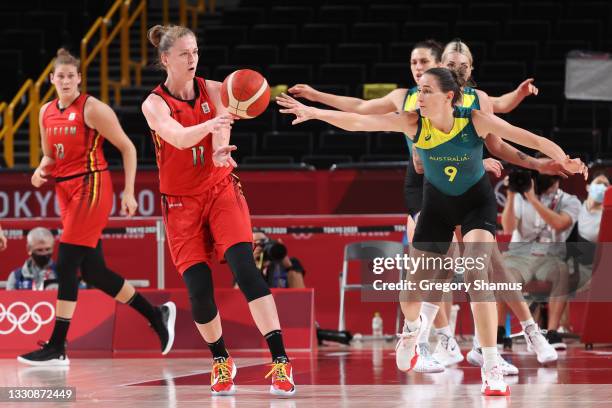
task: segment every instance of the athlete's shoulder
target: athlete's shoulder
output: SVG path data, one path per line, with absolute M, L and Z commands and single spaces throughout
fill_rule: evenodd
M 53 103 L 56 103 L 56 99 L 53 100 L 45 103 L 41 106 L 39 113 L 40 111 L 40 113 L 41 118 L 46 113 L 49 106 L 52 106 Z

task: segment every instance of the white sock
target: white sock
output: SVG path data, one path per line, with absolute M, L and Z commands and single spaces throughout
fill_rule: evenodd
M 429 334 L 430 334 L 433 322 L 439 309 L 439 306 L 427 302 L 423 302 L 421 306 L 420 314 L 424 316 L 427 324 L 419 334 L 418 343 L 429 343 Z
M 480 348 L 480 344 L 478 340 L 478 335 L 475 327 L 475 330 L 473 340 L 473 348 L 476 349 Z
M 529 319 L 524 321 L 520 321 L 521 326 L 523 330 L 527 334 L 531 333 L 531 331 L 535 329 L 535 323 L 532 317 Z M 533 326 L 528 330 L 526 329 L 530 326 Z
M 443 335 L 449 337 L 454 337 L 449 325 L 443 327 L 434 329 L 434 333 L 438 336 Z
M 484 363 L 483 368 L 487 371 L 494 367 L 494 366 L 498 364 L 498 354 L 497 347 L 493 346 L 495 347 L 481 347 L 484 360 Z
M 420 328 L 421 324 L 421 319 L 420 317 L 413 321 L 405 320 L 405 331 L 407 328 L 408 332 L 412 332 L 416 331 Z

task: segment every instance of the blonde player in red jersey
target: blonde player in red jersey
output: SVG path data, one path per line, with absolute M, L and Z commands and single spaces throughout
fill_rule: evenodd
M 252 232 L 249 210 L 238 179 L 232 173 L 235 164 L 230 153 L 237 147 L 228 145 L 233 120 L 222 104 L 220 95 L 221 83 L 197 77 L 198 47 L 195 35 L 187 28 L 179 26 L 156 26 L 150 28 L 148 35 L 151 42 L 158 50 L 161 67 L 168 73 L 165 82 L 156 87 L 143 103 L 142 109 L 154 139 L 162 197 L 162 210 L 173 262 L 184 280 L 190 296 L 193 318 L 202 336 L 209 346 L 214 361 L 211 376 L 211 390 L 214 395 L 226 395 L 235 393 L 233 378 L 236 374 L 236 366 L 225 347 L 220 317 L 214 298 L 212 275 L 208 263 L 214 259 L 227 261 L 241 290 L 246 298 L 255 323 L 267 342 L 273 359 L 272 370 L 267 374 L 272 376 L 271 394 L 289 396 L 295 393 L 292 366 L 285 351 L 276 307 L 268 287 L 253 259 Z
M 80 77 L 80 61 L 65 50 L 59 49 L 50 78 L 59 97 L 41 107 L 39 116 L 42 146 L 44 155 L 32 178 L 32 184 L 38 188 L 48 181 L 49 176 L 56 178 L 55 190 L 60 208 L 63 232 L 60 238 L 57 267 L 59 286 L 55 325 L 50 340 L 42 345 L 41 349 L 18 357 L 18 361 L 32 365 L 69 365 L 65 350 L 65 342 L 71 319 L 75 310 L 78 290 L 77 271 L 80 267 L 83 279 L 120 302 L 128 304 L 147 319 L 160 338 L 162 355 L 168 353 L 173 344 L 176 309 L 174 303 L 168 302 L 160 307 L 154 307 L 123 278 L 107 268 L 104 261 L 100 238 L 112 208 L 113 188 L 102 149 L 103 139 L 108 139 L 122 153 L 125 176 L 125 184 L 121 204 L 121 214 L 131 216 L 136 212 L 137 205 L 134 195 L 134 181 L 136 170 L 136 150 L 124 132 L 111 108 L 95 98 L 79 91 Z

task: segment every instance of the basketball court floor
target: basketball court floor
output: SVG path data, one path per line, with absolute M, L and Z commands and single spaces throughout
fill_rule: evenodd
M 379 408 L 402 407 L 434 408 L 455 407 L 612 407 L 612 348 L 599 347 L 587 352 L 580 344 L 570 345 L 567 351 L 561 352 L 558 363 L 544 367 L 520 344 L 514 345 L 513 353 L 503 355 L 520 368 L 520 375 L 506 378 L 511 387 L 511 397 L 483 397 L 480 392 L 480 370 L 464 362 L 439 374 L 401 373 L 395 366 L 394 343 L 380 341 L 359 343 L 349 346 L 323 346 L 313 353 L 291 352 L 297 389 L 296 397 L 283 399 L 269 395 L 269 381 L 264 378 L 268 370 L 268 353 L 242 351 L 233 353 L 239 369 L 236 379 L 237 394 L 229 397 L 211 397 L 209 390 L 210 360 L 207 352 L 171 353 L 169 358 L 133 354 L 111 358 L 99 358 L 71 353 L 71 366 L 67 368 L 49 368 L 25 366 L 12 359 L 0 359 L 0 387 L 75 387 L 77 402 L 68 403 L 1 402 L 2 407 L 50 406 L 151 407 L 259 407 L 282 408 L 305 407 L 372 407 Z

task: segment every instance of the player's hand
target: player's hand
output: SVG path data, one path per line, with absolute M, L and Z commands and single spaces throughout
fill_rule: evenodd
M 547 175 L 558 176 L 564 178 L 568 178 L 572 173 L 565 170 L 561 164 L 554 160 L 547 158 L 539 158 L 541 159 L 536 159 L 538 163 L 536 170 L 541 174 Z
M 563 169 L 572 174 L 582 174 L 587 181 L 588 175 L 588 167 L 580 160 L 582 159 L 577 158 L 571 159 L 568 155 L 566 159 L 561 164 Z
M 215 117 L 211 119 L 206 122 L 208 126 L 208 133 L 216 133 L 225 130 L 230 130 L 231 126 L 234 122 L 234 118 L 228 113 Z
M 0 231 L 0 251 L 2 251 L 6 249 L 7 247 L 7 239 L 4 234 L 1 228 Z
M 483 160 L 483 164 L 486 171 L 495 174 L 496 177 L 500 177 L 503 169 L 503 166 L 501 162 L 495 159 L 491 158 L 488 158 Z
M 537 96 L 539 91 L 537 87 L 533 84 L 534 79 L 533 78 L 529 78 L 524 81 L 517 87 L 517 91 L 519 95 L 520 96 L 524 98 L 525 97 L 532 95 Z
M 213 164 L 217 167 L 237 167 L 237 164 L 231 155 L 231 152 L 237 150 L 237 147 L 234 145 L 228 145 L 217 148 L 212 154 Z
M 138 207 L 137 202 L 133 193 L 129 193 L 123 192 L 121 202 L 121 206 L 120 215 L 130 217 L 135 214 Z
M 38 188 L 48 181 L 47 176 L 43 171 L 41 167 L 39 167 L 41 166 L 37 167 L 34 173 L 31 178 L 31 182 L 34 187 Z
M 524 193 L 525 199 L 529 202 L 535 202 L 536 199 L 537 201 L 537 197 L 535 193 L 534 185 L 534 181 L 535 180 L 531 179 L 531 184 L 529 189 Z
M 277 104 L 287 109 L 279 109 L 280 113 L 293 114 L 297 116 L 292 122 L 293 125 L 301 123 L 310 119 L 313 119 L 314 117 L 315 108 L 304 105 L 296 100 L 290 96 L 283 93 L 276 97 Z
M 286 90 L 293 96 L 299 98 L 304 98 L 311 101 L 316 101 L 316 95 L 318 91 L 308 85 L 304 84 L 297 84 Z

